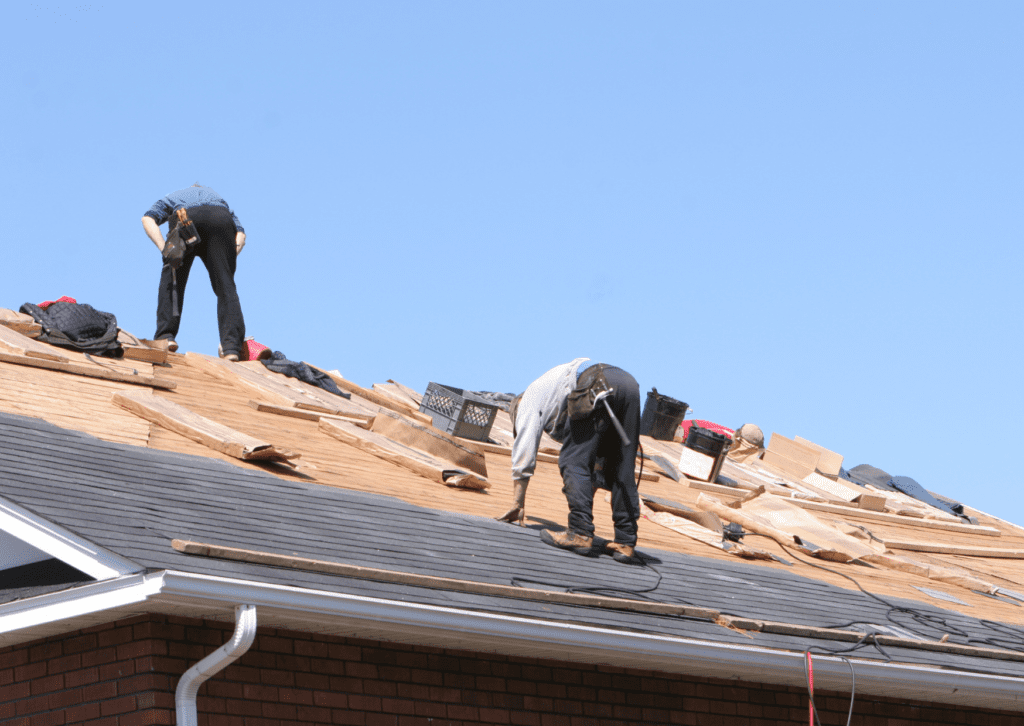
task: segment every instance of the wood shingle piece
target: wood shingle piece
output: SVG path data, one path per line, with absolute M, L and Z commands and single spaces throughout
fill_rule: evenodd
M 33 318 L 29 315 L 16 311 L 4 308 L 0 308 L 0 326 L 5 326 L 21 334 L 31 338 L 37 338 L 41 333 L 41 325 Z
M 844 460 L 843 456 L 823 447 L 800 436 L 795 436 L 794 441 L 798 443 L 815 449 L 819 454 L 818 461 L 816 467 L 817 471 L 827 476 L 834 477 L 838 477 Z
M 354 418 L 308 410 L 295 407 L 278 406 L 254 400 L 249 400 L 248 405 L 260 412 L 271 413 L 288 417 L 311 421 L 318 421 L 322 418 L 334 419 L 348 422 L 365 429 L 369 429 L 373 422 L 359 418 Z
M 35 340 L 11 328 L 0 325 L 0 349 L 13 354 L 27 357 L 60 362 L 68 362 L 69 358 L 61 353 L 58 348 Z
M 491 483 L 468 470 L 460 469 L 450 462 L 408 445 L 393 440 L 381 434 L 363 430 L 351 424 L 324 418 L 320 420 L 319 427 L 321 431 L 343 442 L 384 460 L 405 468 L 433 481 L 454 487 L 476 489 L 488 489 Z
M 388 437 L 393 440 L 413 447 L 450 462 L 460 468 L 464 468 L 484 478 L 488 477 L 484 455 L 465 446 L 454 437 L 433 427 L 428 427 L 396 413 L 385 410 L 376 416 L 370 430 Z
M 288 460 L 298 458 L 300 454 L 280 448 L 201 416 L 172 401 L 154 396 L 148 392 L 114 393 L 113 401 L 120 406 L 153 423 L 173 431 L 213 449 L 242 460 Z

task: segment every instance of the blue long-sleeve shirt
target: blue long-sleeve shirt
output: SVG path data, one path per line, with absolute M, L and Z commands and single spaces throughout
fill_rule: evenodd
M 156 202 L 144 215 L 150 217 L 155 220 L 157 224 L 163 224 L 177 209 L 182 208 L 188 209 L 205 205 L 220 206 L 230 211 L 237 231 L 244 232 L 243 228 L 234 212 L 230 208 L 226 201 L 210 188 L 203 186 L 192 186 L 171 193 Z

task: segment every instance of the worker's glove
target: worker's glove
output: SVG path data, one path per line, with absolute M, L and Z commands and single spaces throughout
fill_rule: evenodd
M 513 523 L 518 522 L 519 526 L 524 526 L 525 510 L 525 497 L 529 479 L 516 479 L 514 483 L 513 506 L 504 514 L 497 518 L 498 521 L 503 521 Z

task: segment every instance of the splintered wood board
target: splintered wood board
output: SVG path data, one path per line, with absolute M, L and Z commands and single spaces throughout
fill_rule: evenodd
M 400 414 L 384 410 L 376 416 L 370 430 L 375 433 L 383 435 L 397 442 L 405 444 L 452 463 L 455 468 L 463 468 L 486 479 L 487 475 L 486 463 L 483 454 L 464 445 L 454 437 L 435 428 L 425 426 Z
M 771 436 L 763 460 L 766 464 L 770 464 L 792 475 L 798 479 L 802 479 L 816 470 L 820 454 L 812 447 L 803 445 L 775 432 Z
M 154 396 L 150 392 L 115 392 L 113 401 L 127 410 L 155 424 L 162 426 L 215 450 L 242 460 L 285 460 L 298 458 L 300 454 L 272 445 L 199 415 L 172 401 Z
M 38 337 L 41 333 L 41 326 L 32 316 L 16 311 L 8 309 L 0 308 L 0 324 L 18 332 L 31 338 Z
M 0 325 L 0 349 L 17 355 L 45 360 L 61 362 L 69 362 L 68 356 L 63 355 L 60 349 L 45 343 L 40 342 L 8 327 Z
M 315 411 L 310 411 L 294 407 L 278 406 L 253 400 L 249 400 L 248 405 L 257 411 L 310 421 L 318 421 L 322 418 L 327 418 L 345 421 L 365 429 L 369 429 L 372 423 L 360 418 L 351 418 L 333 414 L 327 414 Z
M 420 450 L 395 441 L 383 435 L 364 430 L 347 423 L 325 419 L 320 419 L 319 426 L 321 431 L 343 442 L 384 460 L 402 467 L 433 481 L 448 485 L 457 484 L 466 488 L 483 489 L 489 488 L 490 484 L 486 481 L 467 471 L 462 471 L 460 476 L 445 478 L 444 472 L 458 469 L 453 464 Z

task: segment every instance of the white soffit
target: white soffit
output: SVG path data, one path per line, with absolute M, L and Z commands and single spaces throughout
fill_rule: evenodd
M 20 543 L 19 550 L 24 553 L 38 552 L 45 553 L 46 557 L 19 563 L 26 564 L 51 557 L 58 559 L 97 580 L 107 579 L 143 570 L 137 564 L 96 546 L 75 534 L 46 520 L 7 500 L 0 499 L 0 535 L 6 535 L 0 545 L 10 537 Z
M 50 555 L 5 532 L 0 531 L 0 571 L 51 559 Z

